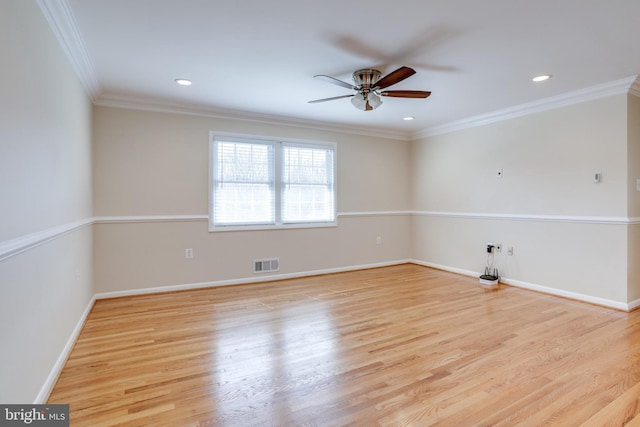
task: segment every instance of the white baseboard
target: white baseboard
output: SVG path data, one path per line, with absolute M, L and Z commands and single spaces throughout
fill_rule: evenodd
M 310 271 L 264 276 L 255 276 L 236 279 L 195 283 L 171 285 L 156 287 L 99 293 L 95 295 L 95 299 L 104 299 L 167 292 L 171 292 L 196 289 L 225 286 L 268 282 L 288 279 L 314 276 L 326 274 L 352 271 L 383 267 L 404 264 L 413 262 L 412 260 L 406 259 L 387 262 L 369 264 Z
M 442 265 L 424 261 L 416 260 L 411 260 L 411 263 L 441 270 L 455 273 L 467 276 L 479 278 L 478 277 L 482 274 L 477 272 L 458 268 L 447 266 Z
M 73 330 L 62 351 L 51 370 L 46 380 L 36 398 L 33 404 L 45 404 L 48 399 L 53 388 L 65 364 L 65 363 L 73 348 L 91 310 L 96 300 L 95 294 L 89 302 Z
M 533 291 L 597 305 L 624 311 L 628 312 L 640 306 L 640 299 L 627 303 L 616 301 L 579 293 L 564 290 L 501 277 L 499 282 L 512 286 Z M 411 260 L 412 263 L 459 274 L 472 277 L 479 277 L 482 273 L 433 263 L 417 260 Z
M 406 259 L 387 262 L 369 264 L 310 271 L 266 276 L 261 277 L 257 276 L 237 279 L 173 285 L 100 293 L 95 294 L 88 304 L 35 400 L 33 404 L 41 404 L 46 402 L 95 302 L 100 299 L 116 298 L 121 297 L 213 287 L 258 283 L 344 272 L 369 269 L 410 263 L 472 277 L 479 277 L 481 273 L 469 270 L 412 259 Z M 630 311 L 640 306 L 640 299 L 633 301 L 628 304 L 596 297 L 533 284 L 501 277 L 501 282 L 508 285 L 538 292 L 625 311 Z
M 97 300 L 102 299 L 166 292 L 213 287 L 257 283 L 320 275 L 325 274 L 361 270 L 409 263 L 413 261 L 407 259 L 387 262 L 361 265 L 303 272 L 259 277 L 253 277 L 230 280 L 216 281 L 138 289 L 103 293 L 97 293 L 92 297 L 77 323 L 61 353 L 56 361 L 40 391 L 35 399 L 34 404 L 42 404 L 46 403 L 70 353 L 73 348 L 91 310 Z
M 627 304 L 628 307 L 628 311 L 631 311 L 637 309 L 639 306 L 640 308 L 640 299 L 637 299 L 632 301 Z
M 552 295 L 606 307 L 624 311 L 631 311 L 629 304 L 613 300 L 606 299 L 589 295 L 548 287 L 511 279 L 505 278 L 501 278 L 501 282 L 511 286 L 517 287 L 538 292 Z

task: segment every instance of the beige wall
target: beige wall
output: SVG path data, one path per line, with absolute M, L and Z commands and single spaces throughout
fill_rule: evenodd
M 628 151 L 627 155 L 628 163 L 628 217 L 640 217 L 640 192 L 636 190 L 636 180 L 640 178 L 640 97 L 630 94 L 628 96 L 628 114 L 627 112 L 628 124 L 627 128 L 628 136 Z
M 408 170 L 406 166 L 409 159 L 409 142 L 296 127 L 189 115 L 152 112 L 94 106 L 94 173 L 95 214 L 101 216 L 207 214 L 208 199 L 209 131 L 228 132 L 278 138 L 334 142 L 338 147 L 338 212 L 405 210 L 409 208 Z
M 0 194 L 1 205 L 0 247 L 5 247 L 7 242 L 21 241 L 27 236 L 91 217 L 91 146 L 90 142 L 91 110 L 90 102 L 35 2 L 19 0 L 9 0 L 0 2 L 0 97 Z M 90 227 L 85 227 L 0 261 L 0 403 L 29 403 L 35 400 L 93 294 L 91 283 L 92 232 Z
M 253 275 L 253 259 L 278 257 L 280 261 L 279 275 L 345 268 L 406 260 L 410 258 L 410 217 L 406 212 L 409 207 L 409 143 L 405 141 L 244 121 L 226 120 L 205 117 L 101 107 L 94 107 L 94 203 L 96 216 L 109 218 L 127 216 L 206 215 L 208 203 L 209 133 L 213 131 L 332 142 L 337 144 L 338 213 L 374 213 L 370 215 L 339 216 L 338 227 L 287 230 L 208 232 L 206 219 L 175 222 L 113 222 L 96 225 L 95 284 L 98 292 L 105 292 L 226 280 L 263 279 L 265 275 Z M 183 253 L 186 248 L 194 248 L 194 260 L 186 260 Z M 376 245 L 376 236 L 382 237 L 382 245 Z M 389 211 L 405 211 L 400 216 Z
M 414 143 L 412 157 L 414 161 L 414 209 L 421 211 L 463 212 L 541 215 L 626 216 L 626 94 L 576 105 L 423 139 Z M 604 178 L 600 184 L 594 184 L 591 177 L 594 172 L 601 172 Z M 496 178 L 497 169 L 503 169 L 503 179 Z
M 485 247 L 488 242 L 503 244 L 503 252 L 495 257 L 504 277 L 515 283 L 622 303 L 627 301 L 627 95 L 618 95 L 478 127 L 422 139 L 412 144 L 414 210 L 424 213 L 413 218 L 413 256 L 420 261 L 473 272 L 483 271 L 486 259 Z M 596 185 L 591 178 L 594 172 L 602 173 L 602 182 Z M 514 255 L 508 256 L 505 249 L 513 245 Z M 496 178 L 498 168 L 503 170 L 503 178 Z
M 352 218 L 340 218 L 338 227 L 269 231 L 225 232 L 209 233 L 206 221 L 101 224 L 95 226 L 96 251 L 95 256 L 95 279 L 97 292 L 113 292 L 176 285 L 194 284 L 227 281 L 260 281 L 271 274 L 252 274 L 252 260 L 276 257 L 281 261 L 278 275 L 291 275 L 406 260 L 410 259 L 410 217 L 405 215 Z M 184 248 L 194 248 L 194 259 L 184 259 Z M 375 241 L 377 234 L 382 236 L 383 244 L 378 246 Z
M 0 403 L 29 402 L 42 397 L 43 387 L 93 294 L 188 284 L 262 279 L 250 270 L 254 258 L 280 257 L 280 276 L 384 264 L 410 259 L 463 271 L 481 271 L 485 261 L 484 245 L 489 241 L 504 244 L 495 264 L 511 282 L 600 300 L 624 303 L 640 299 L 640 224 L 627 225 L 624 218 L 640 218 L 640 198 L 635 190 L 635 179 L 640 177 L 640 102 L 636 96 L 616 96 L 412 142 L 267 123 L 103 107 L 93 107 L 34 1 L 10 0 L 0 2 L 0 57 L 7 66 L 0 67 L 0 199 L 3 203 L 0 225 L 0 248 L 28 240 L 34 233 L 48 233 L 55 238 L 0 260 Z M 206 215 L 208 202 L 209 131 L 334 142 L 338 149 L 338 226 L 328 228 L 209 233 L 206 220 L 158 221 L 153 216 Z M 57 235 L 52 230 L 97 216 L 100 223 Z M 194 248 L 194 260 L 183 258 L 186 247 Z M 603 174 L 601 184 L 591 182 L 595 171 Z M 514 256 L 506 256 L 506 247 L 514 246 Z M 496 170 L 503 169 L 504 178 L 496 178 Z

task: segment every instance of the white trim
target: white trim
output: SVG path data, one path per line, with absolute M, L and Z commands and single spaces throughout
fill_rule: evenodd
M 166 222 L 181 222 L 204 221 L 208 221 L 208 215 L 150 215 L 146 216 L 109 216 L 95 217 L 93 221 L 96 224 L 128 223 L 143 223 Z
M 101 106 L 143 111 L 178 114 L 229 120 L 235 120 L 273 125 L 277 125 L 307 129 L 333 132 L 406 141 L 411 141 L 411 136 L 408 132 L 368 126 L 364 127 L 290 117 L 266 114 L 252 113 L 244 111 L 227 109 L 222 110 L 213 108 L 199 107 L 187 104 L 173 104 L 156 100 L 110 95 L 104 95 L 95 100 L 94 105 Z
M 447 266 L 429 262 L 412 259 L 411 263 L 423 266 L 445 271 L 454 273 L 466 276 L 478 278 L 482 274 L 477 272 L 469 270 L 452 267 Z
M 40 391 L 35 399 L 34 404 L 44 404 L 48 399 L 64 366 L 66 361 L 72 350 L 83 328 L 87 318 L 96 301 L 96 296 L 94 295 L 89 302 L 77 323 L 58 358 L 56 361 Z
M 216 226 L 210 225 L 209 232 L 213 233 L 241 231 L 254 231 L 277 230 L 307 229 L 316 228 L 334 228 L 338 226 L 337 221 L 333 221 L 329 222 L 320 222 L 298 223 L 275 224 L 253 225 L 240 225 Z
M 499 220 L 549 222 L 603 224 L 626 225 L 640 224 L 640 217 L 596 216 L 537 215 L 497 213 L 479 213 L 457 212 L 397 210 L 399 211 L 372 211 L 350 212 L 338 212 L 336 217 L 360 217 L 383 216 L 404 216 L 408 215 L 419 216 Z M 105 216 L 93 218 L 95 223 L 134 223 L 206 221 L 210 218 L 205 214 L 194 214 L 192 215 L 151 215 L 129 216 Z
M 207 288 L 236 285 L 253 284 L 296 278 L 315 276 L 328 274 L 361 270 L 384 267 L 403 264 L 412 263 L 412 260 L 405 259 L 393 261 L 335 268 L 319 270 L 263 276 L 259 278 L 251 277 L 228 280 L 161 286 L 157 287 L 99 293 L 95 295 L 96 300 L 103 299 L 152 294 Z
M 551 295 L 570 299 L 615 309 L 626 311 L 630 311 L 630 307 L 628 303 L 621 302 L 588 295 L 544 286 L 506 278 L 501 278 L 501 282 L 512 286 Z
M 639 306 L 640 308 L 640 299 L 637 299 L 632 301 L 627 304 L 628 307 L 628 311 L 631 311 L 637 309 Z
M 339 217 L 360 217 L 381 216 L 395 216 L 412 215 L 412 211 L 364 211 L 362 212 L 340 212 L 336 215 Z
M 209 221 L 209 216 L 205 214 L 195 214 L 191 215 L 149 215 L 127 216 L 103 216 L 90 218 L 65 224 L 3 242 L 0 242 L 0 262 L 33 248 L 90 225 L 97 224 L 157 223 L 168 222 L 194 222 Z M 422 216 L 452 218 L 519 221 L 570 223 L 613 225 L 640 225 L 640 217 L 628 217 L 572 216 L 509 214 L 444 212 L 434 211 L 408 211 L 373 211 L 351 212 L 337 212 L 337 218 L 377 217 L 388 216 Z M 315 224 L 311 227 L 335 227 L 337 223 L 328 223 L 326 224 Z M 304 228 L 304 225 L 281 226 L 276 229 Z M 240 230 L 247 231 L 246 227 Z
M 570 291 L 539 285 L 517 280 L 501 277 L 499 282 L 512 286 L 528 290 L 578 301 L 629 312 L 640 305 L 640 299 L 629 303 L 625 303 Z M 424 261 L 412 260 L 412 263 L 436 269 L 478 278 L 481 273 L 463 269 L 441 265 Z
M 88 218 L 83 220 L 73 222 L 54 227 L 38 232 L 16 238 L 8 241 L 0 242 L 0 261 L 2 261 L 38 246 L 90 225 L 93 223 L 93 218 Z
M 59 44 L 65 53 L 87 93 L 94 102 L 101 90 L 100 85 L 96 77 L 93 66 L 70 6 L 67 0 L 37 0 L 37 3 L 44 15 Z
M 519 221 L 547 222 L 570 223 L 604 224 L 621 225 L 627 225 L 636 223 L 640 218 L 636 218 L 601 216 L 577 216 L 555 215 L 540 215 L 518 214 L 494 213 L 476 213 L 454 212 L 426 211 L 415 211 L 412 213 L 416 216 L 445 217 L 450 218 L 479 219 L 496 220 Z
M 633 83 L 630 88 L 629 93 L 635 96 L 640 97 L 640 75 Z
M 537 113 L 611 96 L 627 93 L 638 93 L 640 85 L 637 81 L 638 75 L 618 80 L 555 96 L 475 116 L 433 127 L 414 133 L 413 139 L 425 138 L 433 136 L 485 125 Z

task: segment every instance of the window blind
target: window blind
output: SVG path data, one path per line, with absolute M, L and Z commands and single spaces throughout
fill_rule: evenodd
M 274 145 L 269 143 L 260 143 L 233 141 L 216 141 L 214 145 L 213 208 L 214 223 L 218 226 L 246 224 L 252 225 L 275 224 L 275 212 Z
M 306 227 L 335 225 L 336 217 L 335 167 L 336 157 L 336 145 L 326 143 L 309 143 L 293 141 L 279 141 L 230 135 L 211 135 L 211 167 L 210 230 L 237 230 L 245 227 L 254 229 L 301 226 Z
M 288 144 L 283 144 L 282 201 L 282 223 L 330 222 L 335 220 L 334 172 L 334 149 L 327 147 L 306 147 Z

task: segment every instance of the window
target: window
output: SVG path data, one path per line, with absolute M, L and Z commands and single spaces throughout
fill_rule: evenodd
M 257 228 L 316 226 L 335 225 L 335 145 L 319 143 L 314 144 L 285 141 L 269 141 L 231 136 L 213 135 L 211 143 L 211 183 L 210 230 L 225 230 Z
M 214 199 L 213 203 L 214 211 L 214 224 L 225 225 L 248 224 L 273 224 L 275 219 L 274 202 L 274 172 L 273 168 L 274 158 L 274 146 L 270 144 L 226 141 L 216 141 L 214 157 Z

